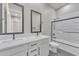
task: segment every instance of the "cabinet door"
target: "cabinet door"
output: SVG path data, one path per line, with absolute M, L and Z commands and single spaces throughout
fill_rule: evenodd
M 27 52 L 28 51 L 24 50 L 22 51 L 21 51 L 11 56 L 27 56 Z
M 25 44 L 23 45 L 21 45 L 14 47 L 9 48 L 2 51 L 0 51 L 0 56 L 12 56 L 20 53 L 24 54 L 23 53 L 25 54 L 27 50 L 27 45 Z
M 46 44 L 40 45 L 40 56 L 48 56 L 49 52 L 49 44 L 48 43 Z

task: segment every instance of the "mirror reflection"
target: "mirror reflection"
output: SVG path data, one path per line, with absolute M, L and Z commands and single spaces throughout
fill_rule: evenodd
M 41 13 L 37 12 L 38 11 L 31 10 L 31 31 L 32 33 L 36 33 L 41 32 Z
M 2 6 L 2 33 L 17 33 L 15 32 L 19 33 L 17 32 L 22 32 L 22 6 L 21 8 L 18 4 L 8 3 L 3 3 Z

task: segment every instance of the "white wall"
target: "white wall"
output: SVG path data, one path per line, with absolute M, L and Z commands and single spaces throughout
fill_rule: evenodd
M 57 11 L 57 16 L 60 17 L 58 16 L 63 16 L 77 12 L 79 12 L 79 3 L 72 3 L 70 4 L 69 4 L 63 7 Z
M 50 33 L 50 20 L 52 20 L 55 16 L 55 10 L 54 9 L 50 7 L 45 4 L 39 3 L 25 3 L 27 4 L 22 4 L 24 7 L 24 32 L 26 33 L 30 33 L 32 31 L 30 30 L 31 24 L 30 26 L 31 22 L 30 24 L 31 17 L 30 13 L 31 9 L 32 9 L 41 13 L 42 15 L 42 34 L 49 35 Z

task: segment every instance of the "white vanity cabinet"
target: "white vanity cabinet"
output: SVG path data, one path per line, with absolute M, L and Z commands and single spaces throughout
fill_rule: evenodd
M 29 45 L 29 51 L 28 52 L 29 56 L 48 56 L 49 52 L 49 39 L 46 38 L 46 39 L 39 40 L 34 42 L 31 42 Z
M 48 56 L 49 52 L 49 40 L 48 39 L 44 39 L 41 41 L 40 48 L 40 56 Z
M 20 46 L 12 47 L 8 48 L 1 51 L 0 52 L 0 56 L 26 56 L 27 54 L 27 45 L 18 45 Z
M 23 51 L 18 51 L 20 52 L 16 53 L 13 55 L 11 56 L 27 56 L 27 50 L 21 50 Z
M 35 41 L 28 43 L 28 49 L 29 47 L 28 52 L 28 56 L 38 56 L 39 54 L 39 47 L 40 41 L 38 40 L 39 41 Z
M 13 42 L 8 42 L 4 44 L 1 44 L 0 47 L 0 56 L 48 56 L 49 52 L 49 38 L 47 37 L 44 37 L 40 38 L 36 38 L 28 39 L 26 38 L 22 40 L 17 40 Z M 2 48 L 1 49 L 1 47 L 2 47 Z
M 20 49 L 18 46 L 18 50 L 14 50 L 18 52 L 15 53 L 11 55 L 14 56 L 27 56 L 27 45 L 26 45 L 22 47 L 20 45 Z M 20 51 L 19 52 L 19 50 L 20 50 Z

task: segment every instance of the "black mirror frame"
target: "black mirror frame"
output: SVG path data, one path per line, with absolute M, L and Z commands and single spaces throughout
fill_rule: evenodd
M 31 33 L 40 33 L 42 30 L 42 17 L 41 19 L 42 14 L 34 10 L 31 10 Z M 33 26 L 32 20 L 33 22 L 32 17 L 33 17 L 32 12 L 34 12 L 40 15 L 40 27 L 39 31 L 33 31 L 33 30 L 32 27 L 33 29 L 32 24 Z
M 0 35 L 4 35 L 8 34 L 6 35 L 11 34 L 23 34 L 24 32 L 24 6 L 21 5 L 16 3 L 11 3 L 16 5 L 18 5 L 16 6 L 22 7 L 22 32 L 18 32 L 10 33 L 2 33 L 0 34 Z M 1 26 L 0 29 L 1 27 L 1 32 L 2 32 L 2 18 L 1 21 Z M 2 11 L 1 9 L 1 13 L 2 15 Z M 2 16 L 1 15 L 1 17 L 2 17 Z

